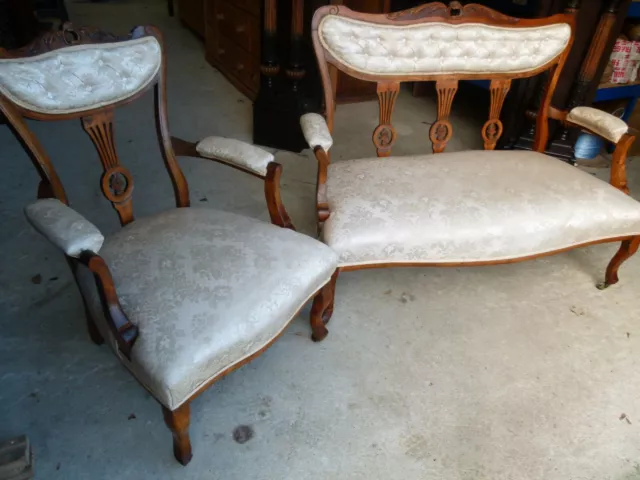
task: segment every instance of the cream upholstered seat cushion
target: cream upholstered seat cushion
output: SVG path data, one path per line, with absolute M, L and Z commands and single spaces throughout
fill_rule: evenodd
M 71 46 L 31 57 L 11 59 L 0 59 L 0 92 L 16 104 L 33 111 L 50 114 L 62 114 L 87 110 L 115 103 L 130 97 L 141 91 L 155 79 L 162 63 L 162 52 L 160 44 L 153 36 L 120 42 Z
M 562 54 L 571 39 L 571 27 L 565 23 L 534 27 L 510 27 L 494 26 L 477 23 L 467 23 L 456 25 L 435 22 L 413 25 L 385 25 L 343 17 L 338 15 L 325 16 L 318 27 L 319 39 L 323 46 L 338 62 L 358 72 L 376 75 L 442 74 L 463 73 L 513 73 L 530 71 L 547 64 Z
M 470 262 L 504 260 L 544 253 L 587 242 L 640 233 L 640 203 L 606 183 L 563 162 L 539 153 L 523 151 L 467 151 L 410 157 L 376 158 L 344 161 L 331 164 L 328 171 L 327 190 L 330 216 L 323 226 L 323 241 L 338 253 L 340 266 L 382 263 L 427 263 Z
M 282 331 L 301 306 L 330 278 L 336 267 L 337 256 L 326 246 L 310 237 L 257 220 L 211 209 L 183 208 L 136 220 L 106 240 L 100 252 L 110 268 L 121 304 L 130 321 L 139 327 L 139 336 L 133 348 L 130 362 L 121 356 L 122 361 L 147 388 L 168 408 L 175 409 L 202 385 L 222 371 L 258 351 Z M 91 277 L 86 270 L 81 273 L 81 286 L 103 334 L 110 338 Z

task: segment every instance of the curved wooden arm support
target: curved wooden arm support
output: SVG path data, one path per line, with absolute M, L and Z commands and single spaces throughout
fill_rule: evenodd
M 326 184 L 328 167 L 330 163 L 330 158 L 328 153 L 321 146 L 316 146 L 314 149 L 314 153 L 318 162 L 318 169 L 316 187 L 317 210 L 318 220 L 320 222 L 326 221 L 329 217 L 330 212 L 329 211 L 328 201 L 326 195 Z
M 610 179 L 610 184 L 626 194 L 629 194 L 626 175 L 626 161 L 629 149 L 636 139 L 640 132 L 632 128 L 628 128 L 627 132 L 615 143 L 616 147 L 612 155 Z M 559 109 L 551 106 L 549 110 L 549 117 L 562 123 L 565 127 L 578 128 L 591 134 L 608 140 L 599 133 L 585 127 L 586 126 L 576 124 L 567 119 L 568 111 Z M 536 118 L 536 113 L 531 111 L 526 112 L 527 117 L 532 118 Z
M 176 137 L 171 137 L 172 146 L 176 156 L 189 156 L 217 162 L 226 165 L 264 180 L 264 188 L 267 206 L 272 223 L 281 227 L 296 230 L 290 219 L 281 199 L 280 179 L 282 172 L 282 166 L 275 162 L 271 162 L 267 167 L 267 171 L 266 176 L 261 175 L 240 165 L 218 158 L 201 155 L 196 148 L 196 143 L 186 141 Z
M 626 161 L 629 149 L 636 139 L 638 132 L 630 127 L 627 132 L 615 143 L 616 146 L 612 156 L 610 178 L 610 184 L 626 194 L 630 194 L 627 182 L 626 169 Z M 567 120 L 567 116 L 568 112 L 557 109 L 552 109 L 557 120 L 561 121 L 565 126 L 570 127 L 578 128 L 591 134 L 603 138 L 608 141 L 610 141 L 601 134 L 590 129 Z
M 116 339 L 119 351 L 128 359 L 131 360 L 131 351 L 137 339 L 139 331 L 137 326 L 133 325 L 128 319 L 119 302 L 113 280 L 108 267 L 103 258 L 91 251 L 85 251 L 79 256 L 79 261 L 86 266 L 93 273 L 99 293 L 104 314 L 110 328 Z
M 626 194 L 629 194 L 629 189 L 627 184 L 626 167 L 626 161 L 629 149 L 637 137 L 630 133 L 625 133 L 617 143 L 612 156 L 610 178 L 610 184 Z
M 282 202 L 280 188 L 280 180 L 282 172 L 282 166 L 275 162 L 271 162 L 267 167 L 267 174 L 265 181 L 264 191 L 271 222 L 275 225 L 293 230 L 296 230 Z

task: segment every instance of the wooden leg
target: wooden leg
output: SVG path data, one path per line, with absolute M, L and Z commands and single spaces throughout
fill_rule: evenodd
M 619 281 L 618 274 L 618 270 L 622 263 L 632 256 L 637 251 L 640 244 L 640 236 L 636 236 L 629 240 L 623 241 L 619 249 L 610 262 L 607 268 L 605 278 L 605 282 L 598 284 L 597 287 L 602 290 L 611 285 L 615 284 Z
M 169 16 L 173 17 L 174 15 L 174 0 L 168 0 L 168 12 Z
M 168 427 L 171 431 L 173 436 L 173 445 L 174 455 L 177 461 L 183 465 L 187 465 L 190 461 L 192 457 L 192 453 L 188 430 L 190 419 L 190 404 L 186 403 L 172 411 L 163 406 L 162 409 L 165 422 Z
M 322 341 L 326 337 L 328 333 L 326 326 L 330 319 L 333 313 L 335 290 L 336 283 L 338 275 L 337 269 L 329 281 L 318 293 L 314 299 L 311 311 L 310 320 L 312 331 L 312 340 L 316 342 Z

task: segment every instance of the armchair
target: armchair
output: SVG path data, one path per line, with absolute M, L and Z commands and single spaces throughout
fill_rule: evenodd
M 175 458 L 185 466 L 193 456 L 188 432 L 191 400 L 220 378 L 260 355 L 278 338 L 308 300 L 315 297 L 311 313 L 311 327 L 316 340 L 327 334 L 323 318 L 329 308 L 330 283 L 338 258 L 328 247 L 295 231 L 280 198 L 279 180 L 282 168 L 267 151 L 231 139 L 209 137 L 195 144 L 169 136 L 166 101 L 166 67 L 162 37 L 155 27 L 138 27 L 124 39 L 93 29 L 75 29 L 66 23 L 62 32 L 49 33 L 21 51 L 0 51 L 0 111 L 25 147 L 41 177 L 37 201 L 24 210 L 28 221 L 66 256 L 83 297 L 90 338 L 99 345 L 106 340 L 122 363 L 161 405 L 166 424 L 172 432 Z M 113 235 L 104 235 L 91 223 L 68 205 L 67 195 L 45 151 L 25 122 L 25 118 L 44 120 L 79 118 L 97 150 L 104 171 L 99 184 L 118 214 L 123 228 Z M 115 108 L 131 102 L 152 88 L 155 94 L 156 124 L 164 162 L 172 182 L 177 208 L 134 221 L 132 200 L 133 178 L 120 162 L 115 145 L 113 117 Z M 194 156 L 229 165 L 262 179 L 272 224 L 209 208 L 190 208 L 188 186 L 175 155 Z
M 398 266 L 464 266 L 512 263 L 598 243 L 622 241 L 622 245 L 607 267 L 602 289 L 617 282 L 619 266 L 637 251 L 640 241 L 640 203 L 629 197 L 625 171 L 626 154 L 635 137 L 623 121 L 584 106 L 564 113 L 549 105 L 573 41 L 575 19 L 573 14 L 561 14 L 539 19 L 516 19 L 482 6 L 453 1 L 448 5 L 437 2 L 386 15 L 358 13 L 343 6 L 325 6 L 316 10 L 312 23 L 312 39 L 324 90 L 325 115 L 307 114 L 301 118 L 302 131 L 317 160 L 317 221 L 321 239 L 339 255 L 339 271 Z M 379 123 L 371 135 L 378 157 L 330 162 L 335 105 L 332 75 L 336 69 L 360 80 L 376 82 L 379 105 Z M 433 153 L 406 157 L 390 156 L 397 137 L 391 118 L 402 81 L 434 81 L 438 98 L 438 117 L 429 132 Z M 548 118 L 581 126 L 616 143 L 610 185 L 543 153 L 548 139 Z M 513 79 L 533 76 L 548 71 L 548 81 L 536 120 L 534 151 L 493 151 L 503 129 L 499 114 Z M 488 119 L 481 130 L 485 150 L 442 154 L 454 130 L 449 117 L 459 80 L 489 79 L 491 100 Z M 329 293 L 335 292 L 336 273 Z

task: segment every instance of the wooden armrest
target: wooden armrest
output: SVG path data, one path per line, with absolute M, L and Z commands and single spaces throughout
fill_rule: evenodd
M 207 159 L 222 163 L 265 180 L 264 191 L 271 222 L 281 227 L 296 230 L 283 204 L 281 196 L 280 181 L 283 166 L 274 161 L 274 155 L 260 148 L 241 141 L 219 137 L 208 137 L 197 143 L 190 142 L 171 136 L 172 147 L 176 155 L 183 156 L 188 156 Z
M 79 261 L 88 268 L 93 273 L 97 286 L 104 314 L 110 329 L 115 337 L 118 348 L 127 359 L 131 360 L 131 352 L 139 333 L 138 327 L 134 325 L 129 321 L 120 304 L 117 295 L 114 283 L 108 267 L 104 259 L 94 252 L 86 251 L 79 256 Z
M 99 229 L 80 214 L 65 204 L 54 198 L 39 199 L 25 208 L 25 214 L 30 224 L 40 233 L 69 257 L 76 258 L 84 251 L 89 250 L 97 253 L 103 244 L 104 238 Z
M 628 131 L 628 126 L 625 121 L 601 110 L 590 107 L 581 106 L 572 109 L 566 116 L 566 122 L 570 125 L 582 127 L 595 134 L 605 139 L 617 144 Z
M 189 156 L 211 160 L 222 163 L 262 178 L 266 178 L 268 165 L 274 161 L 274 156 L 270 153 L 263 149 L 239 140 L 214 136 L 210 136 L 196 143 L 189 142 L 175 137 L 171 137 L 172 146 L 175 154 L 179 156 Z
M 303 134 L 310 148 L 315 150 L 316 148 L 321 147 L 326 152 L 328 152 L 334 142 L 325 119 L 323 116 L 316 113 L 306 113 L 300 119 L 300 123 Z

